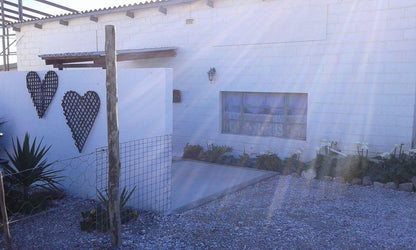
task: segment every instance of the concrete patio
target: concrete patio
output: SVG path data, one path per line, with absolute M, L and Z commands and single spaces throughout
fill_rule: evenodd
M 223 196 L 229 193 L 235 192 L 243 188 L 276 175 L 278 173 L 247 168 L 223 165 L 209 163 L 189 160 L 180 159 L 174 162 L 172 168 L 172 206 L 169 213 L 179 213 L 189 209 L 194 208 Z

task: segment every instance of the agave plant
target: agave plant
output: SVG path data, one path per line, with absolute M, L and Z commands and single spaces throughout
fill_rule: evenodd
M 120 210 L 123 210 L 128 201 L 131 197 L 136 188 L 136 185 L 131 191 L 127 191 L 126 187 L 125 186 L 120 194 Z M 107 190 L 106 189 L 104 193 L 100 192 L 97 188 L 98 197 L 102 204 L 108 209 L 109 203 L 109 195 Z
M 12 154 L 6 150 L 6 153 L 9 159 L 9 163 L 1 165 L 9 182 L 22 188 L 24 201 L 29 199 L 29 191 L 33 188 L 37 188 L 59 190 L 59 179 L 63 178 L 59 174 L 60 170 L 51 169 L 52 163 L 48 163 L 44 157 L 51 147 L 42 146 L 42 139 L 37 145 L 36 138 L 30 143 L 29 133 L 26 132 L 22 146 L 18 138 L 16 138 L 16 143 L 12 138 L 13 150 Z

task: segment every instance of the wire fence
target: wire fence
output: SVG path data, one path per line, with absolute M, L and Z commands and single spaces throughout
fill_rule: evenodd
M 134 190 L 130 198 L 126 204 L 136 209 L 164 213 L 170 209 L 171 203 L 171 176 L 172 154 L 172 139 L 171 135 L 164 135 L 121 143 L 120 146 L 120 161 L 121 165 L 120 182 L 120 189 L 126 189 L 127 192 Z M 96 174 L 97 191 L 101 193 L 106 193 L 108 186 L 108 148 L 104 147 L 96 150 L 97 167 Z
M 59 181 L 62 192 L 55 190 L 45 190 L 41 188 L 30 188 L 26 198 L 20 182 L 16 184 L 16 178 L 27 177 L 36 174 L 36 170 L 29 170 L 3 176 L 7 211 L 9 215 L 8 225 L 14 224 L 20 228 L 25 226 L 24 221 L 31 222 L 48 218 L 55 218 L 61 214 L 63 207 L 70 207 L 76 217 L 66 217 L 71 220 L 81 224 L 81 230 L 97 230 L 105 231 L 108 227 L 108 217 L 104 216 L 100 218 L 96 209 L 103 203 L 98 200 L 101 194 L 105 199 L 108 183 L 108 147 L 102 147 L 91 153 L 80 156 L 53 162 L 52 169 L 58 171 L 56 175 L 60 176 Z M 123 220 L 127 221 L 137 216 L 137 212 L 148 211 L 164 213 L 170 210 L 171 204 L 171 177 L 172 155 L 172 139 L 171 134 L 121 143 L 120 150 L 121 173 L 120 178 L 120 190 L 126 189 L 125 194 L 132 194 L 125 205 L 129 210 L 121 216 L 128 216 Z M 98 224 L 100 220 L 104 221 L 101 228 Z M 69 197 L 61 201 L 64 194 Z M 0 226 L 3 226 L 0 214 Z M 103 213 L 107 210 L 104 204 Z M 92 216 L 95 221 L 90 223 Z M 3 230 L 0 228 L 0 238 Z M 80 212 L 86 212 L 85 216 Z M 90 213 L 93 209 L 95 214 Z M 83 221 L 86 223 L 83 228 Z

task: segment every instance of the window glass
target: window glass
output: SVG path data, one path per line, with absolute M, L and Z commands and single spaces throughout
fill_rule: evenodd
M 222 132 L 226 133 L 259 136 L 269 136 L 302 140 L 306 140 L 307 116 L 307 94 L 299 93 L 264 93 L 242 92 L 222 92 L 223 105 L 222 124 Z

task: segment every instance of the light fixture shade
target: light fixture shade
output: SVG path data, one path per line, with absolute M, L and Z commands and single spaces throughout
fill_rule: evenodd
M 215 67 L 211 67 L 213 68 L 209 68 L 211 69 L 207 72 L 209 81 L 212 82 L 214 78 L 215 74 L 216 76 L 216 71 Z

